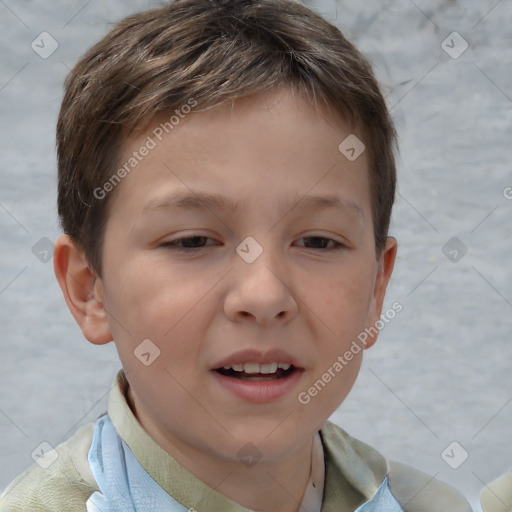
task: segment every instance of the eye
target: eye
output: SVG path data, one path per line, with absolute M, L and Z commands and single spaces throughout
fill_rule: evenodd
M 204 248 L 208 245 L 216 245 L 215 241 L 209 237 L 203 236 L 193 236 L 189 237 L 185 237 L 163 243 L 159 246 L 176 251 L 187 252 L 195 251 Z M 346 247 L 344 244 L 328 237 L 314 236 L 309 236 L 299 239 L 305 241 L 303 247 L 316 250 L 324 250 L 326 251 L 342 249 Z M 212 240 L 214 244 L 207 244 L 207 240 Z
M 301 238 L 301 240 L 308 241 L 304 246 L 307 248 L 317 249 L 334 250 L 338 250 L 346 247 L 345 245 L 335 240 L 326 237 L 316 236 L 309 236 Z M 327 247 L 330 242 L 335 245 Z
M 206 241 L 211 239 L 205 236 L 193 236 L 189 237 L 185 237 L 171 241 L 165 242 L 161 244 L 161 247 L 178 251 L 188 251 L 196 249 L 200 249 L 206 246 Z

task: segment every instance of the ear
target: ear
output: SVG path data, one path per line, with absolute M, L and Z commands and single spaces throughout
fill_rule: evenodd
M 54 271 L 59 284 L 69 309 L 87 339 L 94 344 L 104 344 L 113 340 L 106 311 L 104 307 L 104 296 L 103 281 L 89 266 L 83 254 L 68 235 L 63 234 L 55 241 L 54 256 Z
M 397 253 L 397 243 L 396 239 L 392 237 L 388 237 L 385 245 L 379 258 L 378 266 L 370 308 L 369 317 L 369 323 L 367 332 L 368 336 L 365 342 L 365 348 L 371 347 L 377 340 L 379 333 L 376 324 L 379 320 L 381 315 L 383 303 L 388 283 L 392 273 Z

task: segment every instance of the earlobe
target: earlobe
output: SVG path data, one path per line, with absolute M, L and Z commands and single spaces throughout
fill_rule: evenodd
M 55 241 L 54 258 L 54 271 L 67 304 L 73 316 L 80 327 L 84 335 L 92 344 L 104 344 L 109 342 L 113 339 L 104 305 L 104 295 L 103 282 L 89 266 L 82 253 L 68 235 L 63 234 Z
M 377 341 L 378 335 L 378 323 L 382 312 L 382 308 L 386 291 L 394 266 L 398 247 L 396 239 L 392 237 L 388 237 L 379 259 L 377 273 L 375 281 L 369 317 L 368 334 L 365 344 L 365 348 L 369 348 Z

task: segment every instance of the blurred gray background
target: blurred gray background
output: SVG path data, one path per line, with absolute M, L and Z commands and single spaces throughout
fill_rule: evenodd
M 391 232 L 399 240 L 399 255 L 385 305 L 400 301 L 404 309 L 383 330 L 378 343 L 366 353 L 359 380 L 332 420 L 388 457 L 408 463 L 459 488 L 477 510 L 479 489 L 512 466 L 512 259 L 512 2 L 508 0 L 438 1 L 402 0 L 334 1 L 305 2 L 335 24 L 368 56 L 383 87 L 400 136 L 399 188 Z M 161 4 L 150 0 L 53 0 L 0 0 L 0 226 L 1 240 L 0 287 L 0 491 L 33 461 L 30 454 L 44 441 L 56 446 L 81 425 L 93 420 L 106 409 L 108 393 L 119 364 L 113 344 L 101 347 L 88 344 L 69 312 L 54 277 L 50 251 L 59 231 L 56 212 L 55 126 L 65 75 L 84 51 L 106 33 L 110 24 L 133 12 Z

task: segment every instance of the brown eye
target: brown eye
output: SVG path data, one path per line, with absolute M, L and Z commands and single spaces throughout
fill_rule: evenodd
M 344 247 L 344 245 L 337 241 L 326 237 L 314 236 L 310 236 L 308 237 L 304 237 L 300 240 L 309 241 L 304 244 L 305 248 L 317 249 L 336 250 Z M 333 246 L 329 247 L 327 246 L 332 241 Z
M 206 246 L 206 241 L 211 239 L 205 236 L 193 236 L 191 237 L 185 237 L 175 240 L 163 243 L 161 246 L 169 249 L 186 251 L 187 250 L 200 249 Z

